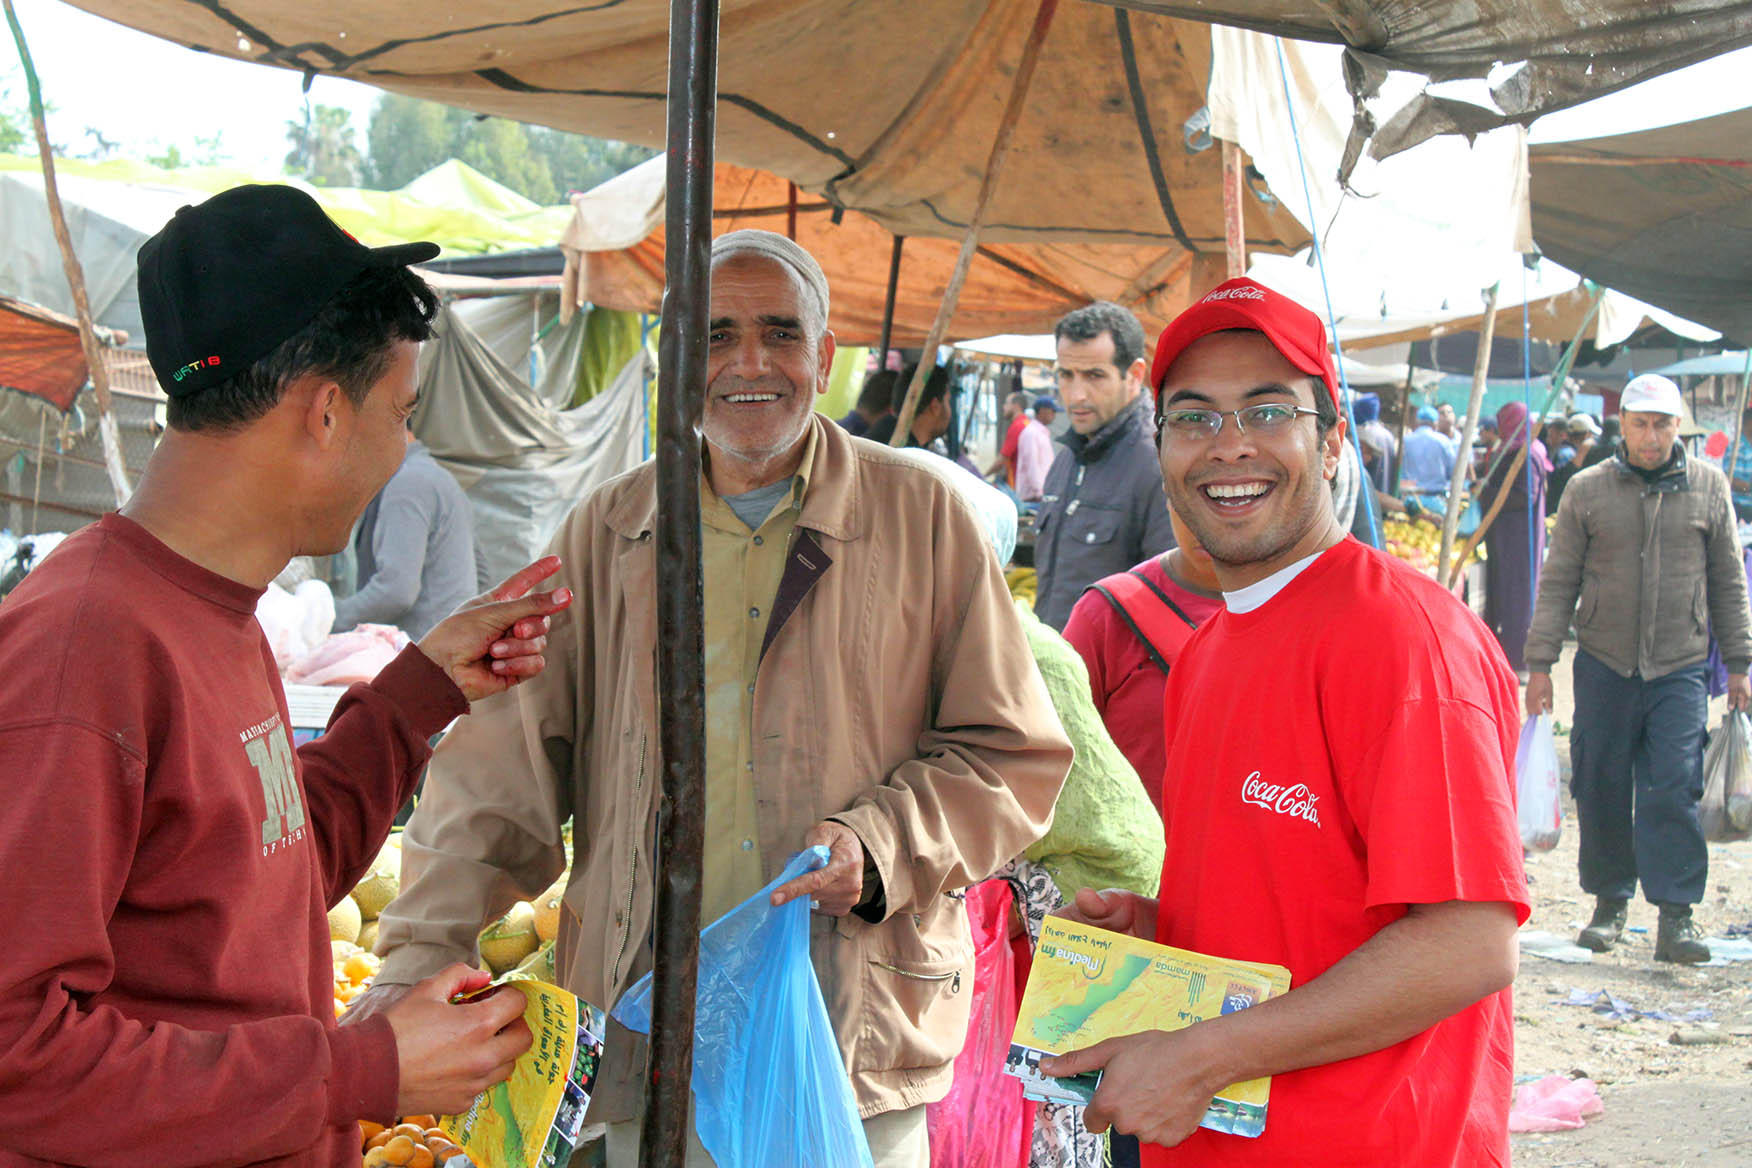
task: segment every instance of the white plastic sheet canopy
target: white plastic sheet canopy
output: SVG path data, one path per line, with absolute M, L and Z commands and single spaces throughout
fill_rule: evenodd
M 1656 75 L 1752 43 L 1752 3 L 1735 0 L 1369 0 L 1097 0 L 1141 13 L 1201 19 L 1295 39 L 1344 44 L 1347 81 L 1358 99 L 1374 95 L 1391 70 L 1419 73 L 1433 82 L 1485 79 L 1495 109 L 1445 95 L 1426 94 L 1403 108 L 1379 128 L 1360 107 L 1345 171 L 1367 137 L 1373 136 L 1372 154 L 1383 158 L 1440 133 L 1473 134 L 1509 124 L 1526 125 L 1541 114 L 1571 106 Z

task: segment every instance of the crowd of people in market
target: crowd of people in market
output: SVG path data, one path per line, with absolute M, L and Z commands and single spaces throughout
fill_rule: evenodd
M 1009 393 L 997 458 L 984 468 L 931 453 L 951 420 L 948 371 L 927 370 L 904 442 L 891 444 L 913 368 L 880 369 L 839 422 L 815 411 L 835 355 L 830 286 L 815 258 L 788 237 L 744 229 L 713 241 L 699 501 L 704 611 L 705 785 L 702 923 L 762 894 L 798 850 L 825 847 L 827 864 L 769 889 L 773 906 L 808 901 L 813 964 L 873 1168 L 932 1165 L 932 1110 L 954 1086 L 974 992 L 967 888 L 1003 880 L 1015 909 L 995 926 L 1033 941 L 1049 916 L 1180 949 L 1288 968 L 1288 991 L 1184 1028 L 1126 1034 L 1040 1061 L 1046 1076 L 1102 1075 L 1087 1107 L 1041 1106 L 1017 1165 L 1507 1165 L 1518 928 L 1530 914 L 1513 785 L 1521 716 L 1551 709 L 1551 674 L 1573 622 L 1581 884 L 1597 906 L 1580 944 L 1615 945 L 1637 886 L 1659 909 L 1658 961 L 1707 960 L 1692 914 L 1708 872 L 1695 806 L 1713 632 L 1733 706 L 1751 700 L 1752 623 L 1728 477 L 1680 442 L 1678 388 L 1647 375 L 1624 388 L 1617 434 L 1583 413 L 1537 430 L 1520 402 L 1503 405 L 1470 452 L 1451 408 L 1420 410 L 1400 444 L 1368 394 L 1345 399 L 1324 324 L 1306 305 L 1244 277 L 1205 292 L 1151 339 L 1126 307 L 1095 302 L 1056 322 L 1053 393 Z M 541 559 L 483 592 L 458 529 L 461 501 L 409 437 L 418 345 L 431 335 L 435 296 L 410 269 L 434 246 L 363 247 L 297 189 L 251 185 L 183 209 L 141 249 L 139 285 L 149 356 L 169 400 L 166 431 L 129 502 L 67 540 L 0 605 L 1 914 L 21 923 L 0 962 L 0 1164 L 357 1164 L 359 1121 L 465 1111 L 530 1045 L 517 990 L 480 996 L 479 931 L 570 866 L 555 973 L 565 989 L 607 1008 L 652 968 L 666 762 L 659 749 L 657 484 L 649 461 L 580 498 Z M 345 620 L 402 621 L 415 639 L 373 681 L 348 688 L 323 735 L 299 748 L 254 606 L 289 560 L 354 547 L 366 572 Z M 1457 471 L 1493 509 L 1484 620 L 1444 585 L 1355 538 L 1371 514 L 1442 515 Z M 379 918 L 379 974 L 336 1024 L 325 912 L 357 881 L 419 781 L 424 791 L 404 834 L 400 893 Z M 648 1080 L 646 1038 L 611 1021 L 588 1108 L 615 1168 L 638 1163 Z M 1270 1075 L 1270 1120 L 1254 1139 L 1200 1125 L 1219 1090 Z M 1004 575 L 1021 521 L 1032 525 L 1035 590 L 1019 603 Z M 695 1129 L 686 1163 L 714 1163 Z

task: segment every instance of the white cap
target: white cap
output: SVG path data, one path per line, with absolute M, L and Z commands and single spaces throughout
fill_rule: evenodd
M 1685 414 L 1678 386 L 1668 378 L 1657 374 L 1645 374 L 1632 379 L 1623 390 L 1619 405 L 1621 412 L 1637 411 L 1668 414 L 1683 419 Z

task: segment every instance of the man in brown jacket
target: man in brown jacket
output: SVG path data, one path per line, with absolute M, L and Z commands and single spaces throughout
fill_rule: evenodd
M 1707 851 L 1697 815 L 1708 696 L 1706 658 L 1712 628 L 1729 671 L 1728 704 L 1744 710 L 1752 696 L 1752 613 L 1726 478 L 1713 466 L 1689 459 L 1677 436 L 1683 412 L 1678 388 L 1663 376 L 1646 374 L 1629 382 L 1621 399 L 1623 439 L 1618 455 L 1573 477 L 1559 505 L 1525 653 L 1529 672 L 1524 701 L 1529 716 L 1552 707 L 1551 672 L 1573 615 L 1579 644 L 1574 663 L 1573 790 L 1580 827 L 1580 886 L 1597 898 L 1592 920 L 1578 935 L 1577 944 L 1602 953 L 1619 941 L 1639 878 L 1646 898 L 1659 907 L 1655 959 L 1696 964 L 1711 958 L 1690 913 L 1706 887 Z
M 924 1105 L 945 1095 L 968 1022 L 973 950 L 959 890 L 989 875 L 1044 833 L 1073 754 L 1034 664 L 980 522 L 939 471 L 847 434 L 811 410 L 833 358 L 826 281 L 814 259 L 782 235 L 741 230 L 714 243 L 702 509 L 706 652 L 707 775 L 703 918 L 708 922 L 760 890 L 801 847 L 829 844 L 833 862 L 778 891 L 815 902 L 812 953 L 877 1167 L 928 1164 Z M 485 703 L 440 746 L 403 848 L 403 892 L 381 918 L 379 986 L 404 985 L 453 960 L 474 957 L 477 931 L 520 897 L 536 897 L 563 869 L 562 824 L 574 822 L 574 856 L 555 956 L 562 983 L 605 1009 L 650 967 L 658 784 L 653 465 L 648 463 L 602 486 L 576 508 L 554 538 L 576 603 L 554 623 L 540 689 L 520 686 L 521 699 Z M 611 1165 L 636 1162 L 644 1041 L 613 1024 L 589 1119 L 608 1123 Z M 688 1164 L 710 1164 L 695 1138 Z

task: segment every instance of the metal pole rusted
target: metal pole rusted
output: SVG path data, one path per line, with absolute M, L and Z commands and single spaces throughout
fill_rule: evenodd
M 878 350 L 878 370 L 887 368 L 887 355 L 890 348 L 902 253 L 905 236 L 894 235 L 885 301 L 884 314 Z
M 641 1168 L 682 1168 L 686 1155 L 699 942 L 705 761 L 703 594 L 700 533 L 701 416 L 705 390 L 708 341 L 715 115 L 719 6 L 716 0 L 670 0 L 666 230 L 666 284 L 660 340 L 659 417 L 657 452 L 657 679 L 662 787 L 659 802 L 652 1032 L 640 1155 Z
M 1005 161 L 1045 39 L 1057 10 L 1058 0 L 1042 0 L 1020 58 L 1008 101 L 996 133 L 976 202 L 957 260 L 924 346 L 914 376 L 898 409 L 891 445 L 901 448 L 907 444 L 921 394 L 936 361 L 937 349 L 945 337 L 978 243 L 978 238 Z

